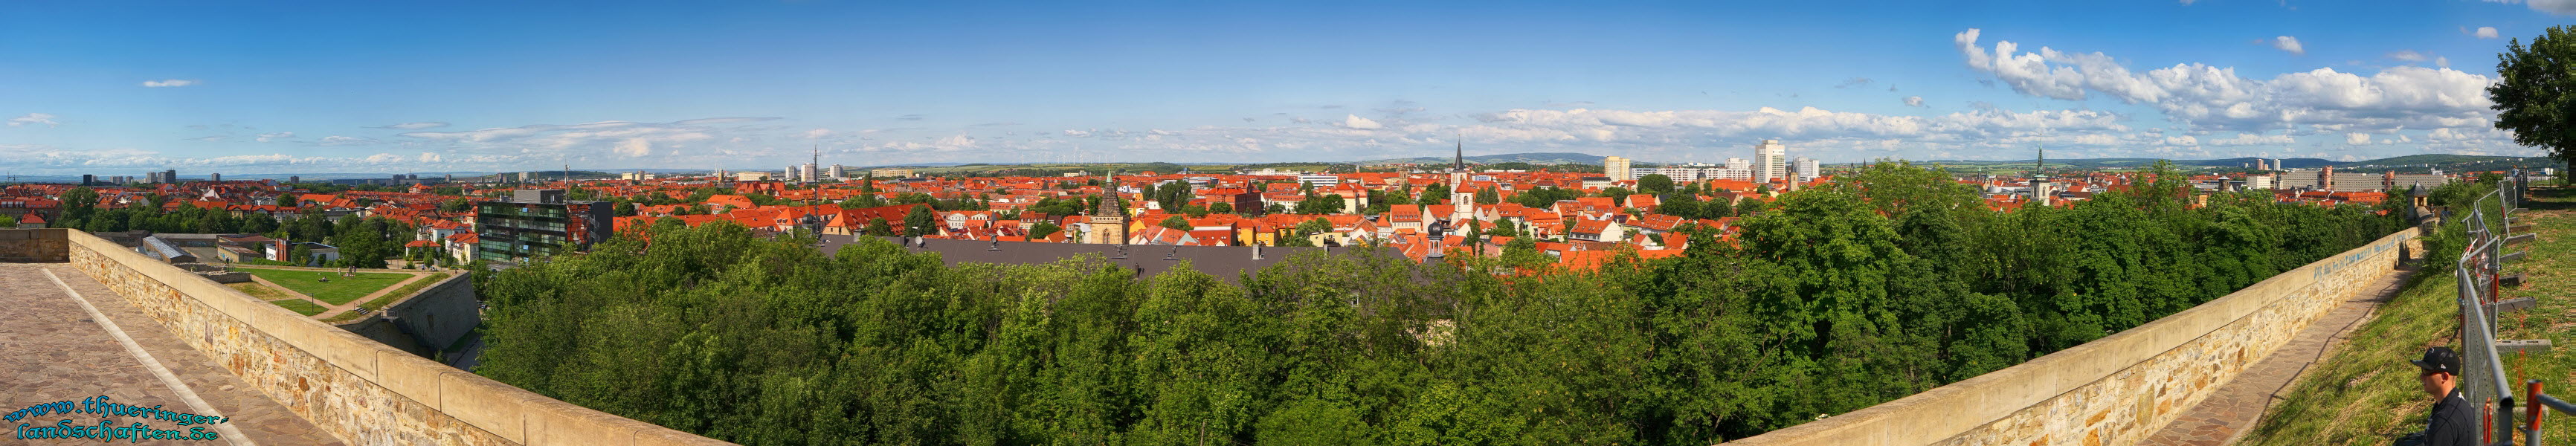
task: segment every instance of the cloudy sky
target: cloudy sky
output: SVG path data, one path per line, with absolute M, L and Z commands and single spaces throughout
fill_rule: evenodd
M 1764 138 L 1783 139 L 1795 154 L 1838 163 L 1868 159 L 2025 159 L 2042 146 L 2054 157 L 2305 157 L 2352 160 L 2421 153 L 2536 155 L 2494 129 L 2484 92 L 2505 42 L 2576 20 L 2576 1 L 2057 0 L 2028 2 L 1692 2 L 1665 4 L 1292 2 L 947 5 L 943 2 L 608 2 L 589 4 L 254 4 L 247 2 L 45 2 L 9 4 L 0 17 L 0 171 L 18 174 L 256 173 L 648 168 L 780 168 L 821 148 L 825 164 L 874 165 L 926 162 L 1137 161 L 1217 162 L 1325 161 L 1444 155 L 1462 138 L 1470 154 L 1566 151 L 1664 161 L 1724 161 Z

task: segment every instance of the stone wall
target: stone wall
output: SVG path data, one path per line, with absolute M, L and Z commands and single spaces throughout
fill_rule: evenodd
M 68 262 L 127 299 L 186 343 L 315 425 L 352 444 L 533 445 L 643 445 L 724 443 L 562 402 L 424 359 L 258 300 L 86 233 L 67 232 Z M 0 240 L 2 251 L 15 244 Z
M 1857 411 L 1728 443 L 1734 445 L 2066 445 L 2135 444 L 2293 337 L 2296 333 L 2395 268 L 2401 248 L 2419 233 L 2410 228 L 2384 237 L 2370 244 L 2272 277 L 2239 291 L 2142 326 L 1997 371 Z
M 68 247 L 67 229 L 0 229 L 0 262 L 67 262 Z

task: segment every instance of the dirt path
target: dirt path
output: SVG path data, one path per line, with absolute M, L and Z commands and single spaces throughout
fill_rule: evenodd
M 326 311 L 313 316 L 318 319 L 327 319 L 358 307 L 374 299 L 404 287 L 414 282 L 423 280 L 430 275 L 424 274 L 413 274 L 406 279 L 387 286 L 369 294 L 352 300 L 345 304 L 339 305 L 326 305 Z

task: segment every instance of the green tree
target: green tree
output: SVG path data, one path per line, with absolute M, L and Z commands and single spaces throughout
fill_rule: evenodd
M 86 220 L 96 211 L 95 207 L 100 198 L 97 192 L 89 187 L 84 186 L 71 188 L 59 196 L 63 211 L 60 218 L 69 222 L 80 222 Z
M 2576 172 L 2576 134 L 2564 130 L 2576 126 L 2576 74 L 2567 69 L 2570 60 L 2576 60 L 2576 28 L 2561 25 L 2551 27 L 2525 45 L 2517 38 L 2509 41 L 2505 52 L 2499 54 L 2498 73 L 2502 79 L 2486 89 L 2498 114 L 2493 127 L 2511 132 L 2516 144 L 2545 148 L 2567 165 L 2567 171 Z
M 888 221 L 881 217 L 872 217 L 865 229 L 867 235 L 874 236 L 891 236 L 895 235 L 891 225 Z
M 1499 237 L 1518 237 L 1516 226 L 1506 218 L 1498 217 L 1487 226 L 1491 228 L 1486 234 Z
M 937 233 L 937 228 L 930 206 L 916 206 L 911 209 L 904 218 L 906 231 L 903 236 L 922 236 L 933 235 Z
M 1661 195 L 1670 193 L 1674 191 L 1674 181 L 1668 176 L 1660 174 L 1650 174 L 1637 178 L 1638 192 L 1648 194 Z
M 1060 225 L 1052 222 L 1040 222 L 1033 225 L 1029 231 L 1027 237 L 1031 239 L 1040 239 L 1061 231 Z
M 1178 215 L 1173 215 L 1160 222 L 1159 225 L 1163 227 L 1180 230 L 1189 230 L 1193 227 L 1187 219 Z

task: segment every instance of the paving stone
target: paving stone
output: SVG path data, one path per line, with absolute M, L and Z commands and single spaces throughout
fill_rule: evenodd
M 124 298 L 66 264 L 0 263 L 0 296 L 0 340 L 0 368 L 9 379 L 0 380 L 0 414 L 49 402 L 73 401 L 104 395 L 114 402 L 191 413 L 197 412 L 96 322 L 43 271 L 49 270 L 72 287 L 215 411 L 232 419 L 227 424 L 239 430 L 246 441 L 264 445 L 325 445 L 344 444 L 265 395 L 248 389 L 238 377 L 215 364 L 209 357 L 177 340 L 160 324 L 136 311 Z M 8 433 L 14 434 L 17 423 L 49 426 L 61 420 L 96 426 L 103 418 L 88 414 L 50 414 L 7 423 Z M 155 429 L 190 430 L 171 422 L 133 417 L 106 417 L 119 427 L 141 422 Z M 120 440 L 112 444 L 223 445 L 226 441 Z M 97 439 L 16 440 L 37 444 L 98 444 Z

